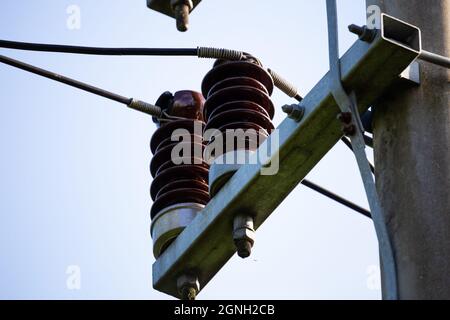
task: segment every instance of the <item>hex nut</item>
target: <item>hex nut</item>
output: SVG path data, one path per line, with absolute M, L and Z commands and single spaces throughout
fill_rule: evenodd
M 233 232 L 233 239 L 236 243 L 236 241 L 245 240 L 251 242 L 252 246 L 254 243 L 256 238 L 256 234 L 254 230 L 253 229 L 245 228 L 241 228 L 236 230 Z
M 233 224 L 233 238 L 238 254 L 242 258 L 248 258 L 251 254 L 251 250 L 255 242 L 256 234 L 254 228 L 254 222 L 252 217 L 243 215 L 235 217 Z
M 189 11 L 192 11 L 193 7 L 193 1 L 191 0 L 171 0 L 171 6 L 173 10 L 176 6 L 183 5 L 184 5 L 188 7 Z

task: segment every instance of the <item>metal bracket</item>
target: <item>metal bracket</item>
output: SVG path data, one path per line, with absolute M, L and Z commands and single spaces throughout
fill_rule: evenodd
M 336 0 L 327 0 L 328 33 L 329 39 L 329 51 L 330 69 L 332 80 L 330 83 L 330 90 L 342 113 L 340 118 L 344 125 L 346 134 L 350 136 L 353 149 L 363 182 L 370 207 L 378 239 L 383 269 L 385 276 L 386 299 L 391 300 L 396 300 L 398 296 L 396 268 L 393 250 L 376 189 L 375 182 L 365 150 L 364 130 L 359 114 L 356 94 L 353 90 L 349 96 L 345 91 L 342 83 L 341 68 L 341 64 L 339 56 L 338 21 Z
M 448 57 L 443 56 L 430 52 L 423 50 L 422 49 L 421 53 L 418 58 L 419 59 L 423 61 L 427 61 L 428 62 L 445 68 L 450 69 L 450 58 Z
M 411 86 L 415 86 L 420 85 L 421 81 L 420 74 L 420 64 L 416 61 L 415 61 L 406 69 L 404 70 L 400 76 L 400 81 L 404 83 L 410 84 Z

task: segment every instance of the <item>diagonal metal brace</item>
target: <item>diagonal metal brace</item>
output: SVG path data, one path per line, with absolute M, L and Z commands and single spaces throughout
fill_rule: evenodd
M 336 0 L 327 0 L 328 33 L 329 41 L 330 76 L 331 74 L 330 88 L 332 95 L 346 119 L 342 119 L 347 127 L 353 129 L 347 132 L 351 139 L 352 146 L 363 182 L 370 207 L 379 243 L 379 247 L 382 267 L 385 276 L 384 281 L 386 295 L 385 299 L 390 300 L 394 300 L 398 299 L 397 279 L 396 268 L 393 249 L 391 243 L 377 193 L 374 179 L 365 150 L 364 131 L 361 121 L 355 91 L 348 95 L 343 87 L 341 73 L 341 65 L 339 57 L 338 22 Z

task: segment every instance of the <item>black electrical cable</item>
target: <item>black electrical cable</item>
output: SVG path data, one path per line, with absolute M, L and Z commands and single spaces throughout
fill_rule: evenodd
M 45 52 L 66 53 L 79 54 L 100 55 L 123 56 L 198 56 L 198 48 L 112 48 L 90 47 L 81 46 L 63 45 L 32 43 L 3 40 L 0 40 L 0 47 L 4 48 L 21 50 Z
M 199 58 L 209 58 L 231 60 L 241 60 L 247 58 L 251 58 L 259 62 L 256 58 L 249 54 L 241 51 L 219 48 L 200 47 L 194 48 L 115 48 L 93 47 L 34 43 L 4 40 L 0 40 L 0 47 L 3 48 L 20 50 L 44 52 L 80 54 L 110 56 L 195 56 Z M 291 97 L 301 102 L 302 98 L 295 87 L 270 69 L 267 69 L 274 79 L 275 86 Z
M 367 146 L 373 149 L 374 147 L 374 142 L 373 138 L 367 135 L 364 135 L 364 139 Z
M 372 218 L 370 211 L 367 210 L 347 200 L 332 192 L 327 190 L 312 182 L 307 180 L 303 180 L 302 183 L 305 186 L 331 199 L 365 216 L 369 218 Z
M 82 82 L 54 73 L 20 61 L 1 55 L 0 56 L 0 62 L 9 65 L 44 77 L 88 92 L 104 97 L 108 99 L 116 101 L 123 104 L 130 105 L 133 99 L 122 96 Z

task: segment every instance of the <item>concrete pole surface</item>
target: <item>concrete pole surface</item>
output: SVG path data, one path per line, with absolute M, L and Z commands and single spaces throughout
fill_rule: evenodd
M 450 96 L 450 70 L 424 62 L 420 62 L 421 74 L 421 87 L 395 88 L 376 104 L 374 122 L 374 142 L 377 188 L 393 244 L 398 274 L 399 298 L 408 300 L 423 299 L 450 299 Z M 381 11 L 418 26 L 422 31 L 423 49 L 445 56 L 450 56 L 450 0 L 367 0 L 367 5 L 379 5 Z

